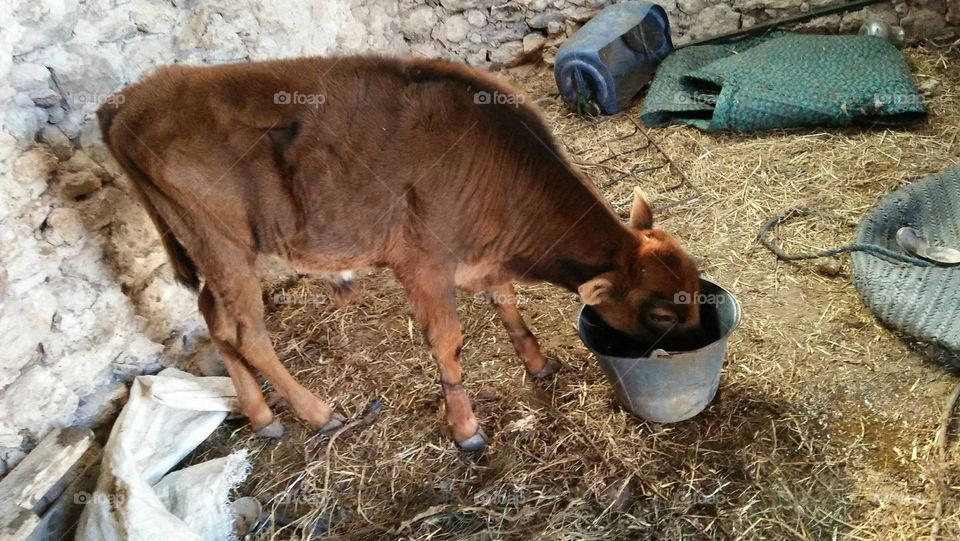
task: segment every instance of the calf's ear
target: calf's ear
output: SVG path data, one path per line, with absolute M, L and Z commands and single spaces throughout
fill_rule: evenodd
M 613 284 L 611 280 L 605 276 L 601 275 L 590 280 L 579 286 L 578 293 L 583 303 L 587 305 L 596 305 L 608 298 L 613 288 Z
M 634 198 L 629 218 L 629 226 L 635 229 L 642 230 L 651 229 L 653 226 L 653 217 L 652 212 L 641 189 L 638 186 L 634 191 Z

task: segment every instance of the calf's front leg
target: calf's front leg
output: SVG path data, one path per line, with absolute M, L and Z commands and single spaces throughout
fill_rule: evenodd
M 453 433 L 453 438 L 460 449 L 467 451 L 480 451 L 486 446 L 487 439 L 474 414 L 471 402 L 463 387 L 461 370 L 462 330 L 457 314 L 453 274 L 440 266 L 433 268 L 425 265 L 421 262 L 416 270 L 409 272 L 398 271 L 397 275 L 406 290 L 418 324 L 424 329 L 427 339 L 433 350 L 439 371 L 439 376 L 446 409 L 446 417 Z
M 516 352 L 524 362 L 528 373 L 535 378 L 544 378 L 557 372 L 561 365 L 556 359 L 544 357 L 536 338 L 526 325 L 518 309 L 514 288 L 511 282 L 487 289 L 488 298 L 495 308 L 508 334 Z

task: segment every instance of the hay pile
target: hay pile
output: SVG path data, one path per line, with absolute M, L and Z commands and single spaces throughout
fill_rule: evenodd
M 646 424 L 618 408 L 598 366 L 576 337 L 573 320 L 578 306 L 573 296 L 547 284 L 519 287 L 521 310 L 547 352 L 563 361 L 565 368 L 554 380 L 531 383 L 491 308 L 467 296 L 459 298 L 466 340 L 464 371 L 479 419 L 493 439 L 481 456 L 457 452 L 446 434 L 435 364 L 411 320 L 400 286 L 384 271 L 361 278 L 358 302 L 340 309 L 325 301 L 325 286 L 312 280 L 273 285 L 266 297 L 284 292 L 300 304 L 268 304 L 269 323 L 279 354 L 296 378 L 355 421 L 334 439 L 312 435 L 288 410 L 280 414 L 288 433 L 280 442 L 254 438 L 244 424 L 225 425 L 191 460 L 250 446 L 255 471 L 241 492 L 260 498 L 275 520 L 258 534 L 258 539 L 306 539 L 327 527 L 330 539 L 619 539 L 660 538 L 879 539 L 929 537 L 935 527 L 944 540 L 960 538 L 960 452 L 953 442 L 943 450 L 934 439 L 943 406 L 957 379 L 938 361 L 952 354 L 927 350 L 881 327 L 855 297 L 846 260 L 781 264 L 755 242 L 758 228 L 769 216 L 800 199 L 823 212 L 778 229 L 789 252 L 847 243 L 859 218 L 879 197 L 904 183 L 960 162 L 960 52 L 919 48 L 906 52 L 920 85 L 930 96 L 931 121 L 908 131 L 873 130 L 811 131 L 754 135 L 707 135 L 683 126 L 649 132 L 703 195 L 658 216 L 658 225 L 674 233 L 700 259 L 703 272 L 736 293 L 744 305 L 744 322 L 732 338 L 718 400 L 696 419 L 675 425 Z M 632 188 L 640 182 L 656 206 L 683 199 L 693 191 L 687 184 L 669 191 L 682 177 L 652 145 L 647 142 L 627 115 L 593 127 L 570 115 L 555 95 L 548 68 L 517 69 L 511 76 L 540 100 L 549 122 L 610 201 L 626 210 Z M 383 403 L 379 413 L 368 413 L 375 400 Z

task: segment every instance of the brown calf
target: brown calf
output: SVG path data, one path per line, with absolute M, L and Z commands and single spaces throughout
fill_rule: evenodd
M 460 351 L 463 342 L 455 304 L 455 288 L 488 294 L 529 374 L 539 378 L 557 371 L 558 362 L 545 358 L 514 303 L 512 281 L 547 281 L 576 292 L 611 325 L 630 334 L 653 337 L 698 327 L 698 305 L 673 303 L 677 292 L 697 293 L 698 277 L 693 263 L 670 234 L 652 228 L 651 211 L 638 192 L 628 228 L 620 222 L 590 183 L 568 162 L 534 108 L 523 104 L 519 93 L 490 76 L 453 63 L 377 57 L 303 59 L 205 67 L 165 66 L 97 111 L 105 141 L 134 184 L 157 227 L 178 280 L 199 291 L 199 306 L 239 393 L 242 409 L 256 430 L 265 428 L 274 420 L 254 375 L 259 371 L 287 398 L 296 414 L 317 429 L 335 427 L 343 420 L 288 373 L 276 356 L 262 318 L 263 303 L 253 264 L 258 254 L 277 254 L 303 272 L 325 273 L 389 266 L 407 291 L 415 315 L 436 355 L 449 424 L 461 449 L 481 449 L 486 441 L 461 382 Z

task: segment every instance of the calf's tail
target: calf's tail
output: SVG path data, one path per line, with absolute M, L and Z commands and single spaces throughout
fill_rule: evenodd
M 160 235 L 161 241 L 170 262 L 175 279 L 180 283 L 194 291 L 199 289 L 200 277 L 195 263 L 190 257 L 182 243 L 177 239 L 172 228 L 158 210 L 148 193 L 156 197 L 165 197 L 154 181 L 123 151 L 122 146 L 114 143 L 113 135 L 123 138 L 124 134 L 112 134 L 113 129 L 130 130 L 124 126 L 114 127 L 114 119 L 120 113 L 124 99 L 110 99 L 96 111 L 104 143 L 129 177 L 142 202 Z M 128 133 L 129 137 L 134 138 L 133 133 Z

